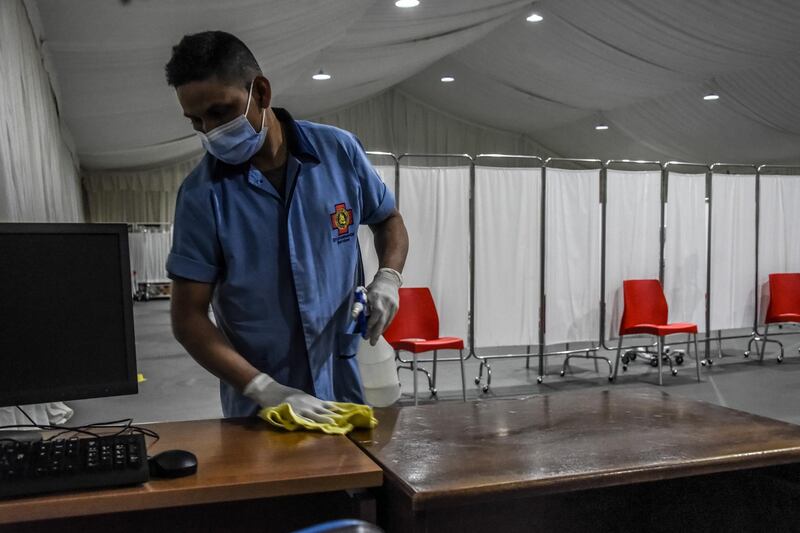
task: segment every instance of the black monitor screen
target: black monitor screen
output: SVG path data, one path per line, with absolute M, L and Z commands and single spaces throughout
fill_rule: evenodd
M 137 389 L 127 231 L 126 225 L 58 224 L 0 224 L 0 406 L 36 403 L 135 393 Z

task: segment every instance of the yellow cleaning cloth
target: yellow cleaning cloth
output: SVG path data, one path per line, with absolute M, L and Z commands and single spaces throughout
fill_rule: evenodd
M 376 427 L 379 421 L 374 417 L 372 407 L 365 405 L 351 403 L 331 402 L 333 406 L 329 409 L 336 413 L 333 417 L 334 423 L 321 423 L 309 420 L 297 415 L 288 403 L 283 403 L 275 407 L 264 408 L 260 411 L 258 416 L 274 426 L 290 431 L 295 431 L 300 429 L 312 431 L 319 431 L 329 434 L 344 435 L 356 428 L 365 428 L 370 429 Z

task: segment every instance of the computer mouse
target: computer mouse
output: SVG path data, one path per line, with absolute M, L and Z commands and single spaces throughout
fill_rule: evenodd
M 148 460 L 150 472 L 151 476 L 159 478 L 177 478 L 195 474 L 197 470 L 197 458 L 192 452 L 177 449 L 160 452 Z

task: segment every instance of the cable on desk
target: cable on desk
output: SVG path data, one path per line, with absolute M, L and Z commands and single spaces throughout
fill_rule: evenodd
M 45 440 L 49 441 L 72 433 L 76 433 L 88 435 L 97 438 L 109 435 L 92 431 L 100 429 L 118 429 L 110 436 L 119 436 L 125 434 L 140 434 L 154 439 L 149 445 L 155 444 L 160 438 L 159 434 L 155 431 L 151 429 L 133 424 L 133 419 L 129 418 L 95 423 L 79 426 L 59 426 L 48 424 L 38 424 L 19 406 L 15 407 L 23 414 L 30 424 L 17 424 L 0 426 L 0 429 L 15 429 L 28 428 L 46 431 L 58 431 L 55 434 L 48 436 Z M 13 441 L 15 439 L 0 437 L 0 441 Z

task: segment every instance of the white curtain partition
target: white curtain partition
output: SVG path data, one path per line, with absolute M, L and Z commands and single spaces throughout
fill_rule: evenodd
M 715 174 L 712 178 L 712 190 L 711 289 L 710 293 L 711 311 L 711 330 L 720 330 L 750 327 L 754 324 L 755 302 L 754 286 L 755 278 L 755 176 L 751 174 Z
M 170 229 L 152 230 L 136 231 L 128 233 L 129 241 L 131 272 L 133 282 L 160 282 L 169 281 L 165 267 L 167 258 L 171 247 L 172 233 Z M 135 283 L 132 289 L 136 290 Z
M 660 193 L 661 171 L 623 171 L 607 170 L 606 252 L 606 284 L 605 289 L 606 311 L 606 338 L 617 338 L 624 306 L 623 293 L 623 279 L 658 279 L 659 269 L 660 240 L 659 236 L 660 220 Z
M 541 168 L 498 168 L 478 166 L 476 170 L 475 189 L 475 324 L 475 344 L 479 347 L 520 346 L 538 344 L 538 323 L 540 295 Z
M 358 236 L 361 250 L 365 276 L 365 282 L 369 284 L 377 271 L 379 264 L 377 254 L 374 245 L 374 241 L 372 232 L 368 226 L 360 226 Z M 383 180 L 389 190 L 394 194 L 395 184 L 395 169 L 394 165 L 374 165 L 374 168 Z
M 763 323 L 769 301 L 769 273 L 800 273 L 800 227 L 795 216 L 800 206 L 800 176 L 760 175 L 760 184 L 759 258 L 759 321 Z
M 83 211 L 77 167 L 70 149 L 68 136 L 64 133 L 48 76 L 43 64 L 38 42 L 32 31 L 24 5 L 18 0 L 0 1 L 0 222 L 83 222 Z
M 668 178 L 668 188 L 667 203 L 665 212 L 666 236 L 664 253 L 665 259 L 665 271 L 664 288 L 669 307 L 669 318 L 671 322 L 689 322 L 697 324 L 701 330 L 705 329 L 705 309 L 707 246 L 707 208 L 705 200 L 705 174 L 684 174 L 670 172 Z
M 428 168 L 400 166 L 400 211 L 403 216 L 410 238 L 410 249 L 404 272 L 404 287 L 429 287 L 433 295 L 440 319 L 440 335 L 445 336 L 457 336 L 467 340 L 469 295 L 469 167 L 438 167 Z
M 548 168 L 546 190 L 546 297 L 547 301 L 546 344 L 597 340 L 599 327 L 600 261 L 600 223 L 599 170 L 568 170 Z

